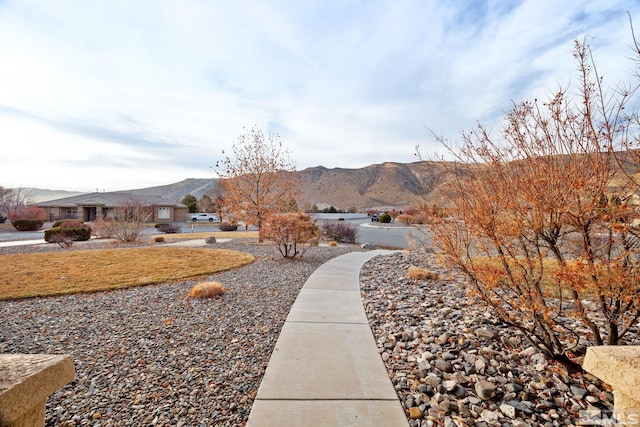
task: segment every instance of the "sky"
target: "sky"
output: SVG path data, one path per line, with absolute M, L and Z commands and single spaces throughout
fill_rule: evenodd
M 453 142 L 479 122 L 496 130 L 515 101 L 547 97 L 560 87 L 577 87 L 577 67 L 572 55 L 573 40 L 586 40 L 591 46 L 600 72 L 611 86 L 634 79 L 629 12 L 640 32 L 640 0 L 389 0 L 109 0 L 0 0 L 0 186 L 79 191 L 115 191 L 169 184 L 189 178 L 215 178 L 215 166 L 244 132 L 255 126 L 268 135 L 277 133 L 298 170 L 321 165 L 330 168 L 356 168 L 389 161 L 405 163 L 416 161 L 415 145 L 426 155 L 443 151 L 430 131 Z

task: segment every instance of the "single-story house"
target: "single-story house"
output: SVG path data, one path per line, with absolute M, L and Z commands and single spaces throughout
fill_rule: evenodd
M 42 202 L 33 205 L 44 208 L 47 214 L 46 221 L 53 221 L 65 218 L 76 218 L 83 221 L 92 221 L 96 219 L 114 217 L 120 208 L 134 204 L 138 204 L 146 208 L 152 216 L 148 221 L 157 223 L 168 222 L 179 222 L 186 221 L 188 209 L 186 205 L 158 196 L 135 195 L 127 192 L 96 192 Z

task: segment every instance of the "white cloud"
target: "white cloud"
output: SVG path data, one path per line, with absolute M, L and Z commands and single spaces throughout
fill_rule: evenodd
M 563 2 L 536 0 L 502 2 L 386 1 L 316 1 L 304 2 L 244 0 L 236 2 L 189 0 L 182 1 L 88 2 L 5 0 L 0 5 L 0 116 L 4 152 L 0 159 L 0 186 L 47 186 L 62 189 L 123 189 L 164 184 L 191 177 L 214 176 L 211 167 L 243 130 L 256 124 L 266 131 L 278 131 L 300 168 L 319 165 L 352 168 L 385 161 L 411 162 L 415 144 L 436 148 L 426 127 L 450 139 L 479 120 L 494 126 L 515 100 L 544 96 L 575 78 L 572 56 L 572 39 L 588 37 L 605 77 L 613 82 L 630 77 L 630 34 L 626 10 L 640 20 L 640 5 L 619 0 Z

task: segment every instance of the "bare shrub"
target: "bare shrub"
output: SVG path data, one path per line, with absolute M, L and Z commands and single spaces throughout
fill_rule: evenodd
M 71 247 L 73 245 L 73 241 L 68 236 L 61 234 L 56 234 L 52 236 L 51 236 L 49 240 L 49 243 L 55 243 L 59 245 L 60 247 L 65 248 Z
M 324 221 L 321 226 L 322 235 L 329 240 L 333 240 L 337 242 L 351 243 L 355 243 L 357 239 L 357 225 L 341 221 Z
M 165 240 L 164 236 L 155 236 L 154 238 L 154 242 L 157 243 L 164 243 L 165 241 Z
M 100 239 L 111 238 L 115 237 L 116 231 L 115 220 L 110 218 L 106 219 L 100 218 L 93 221 L 92 226 L 92 233 L 96 238 Z
M 144 228 L 146 223 L 152 216 L 150 209 L 143 204 L 140 200 L 134 199 L 130 199 L 124 204 L 116 208 L 114 218 L 110 221 L 113 221 L 113 229 L 114 233 L 113 237 L 125 242 L 135 242 Z
M 181 228 L 180 224 L 174 223 L 159 223 L 161 224 L 156 224 L 155 227 L 158 231 L 168 234 L 172 234 L 179 233 L 181 232 Z
M 190 291 L 188 295 L 189 298 L 214 298 L 223 295 L 226 290 L 222 284 L 218 282 L 200 282 L 193 287 Z
M 266 219 L 260 232 L 264 233 L 264 238 L 272 242 L 284 258 L 301 258 L 309 247 L 318 245 L 321 234 L 315 220 L 305 213 L 300 212 L 296 213 L 274 214 Z

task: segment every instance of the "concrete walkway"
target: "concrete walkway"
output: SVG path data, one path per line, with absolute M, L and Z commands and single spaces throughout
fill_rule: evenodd
M 389 251 L 351 252 L 324 264 L 311 275 L 301 290 L 284 324 L 260 386 L 247 423 L 247 427 L 278 426 L 363 426 L 408 427 L 408 422 L 377 349 L 361 300 L 359 285 L 359 273 L 363 264 L 373 257 Z

